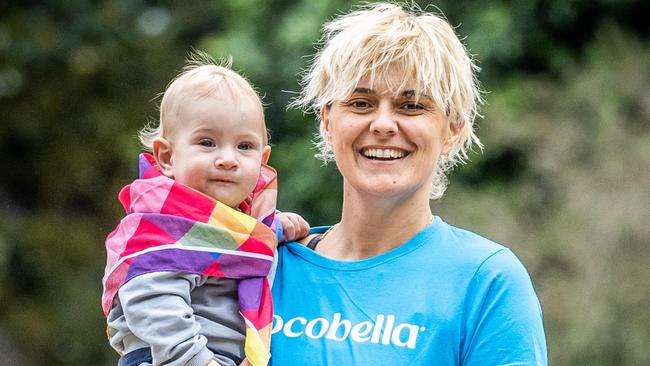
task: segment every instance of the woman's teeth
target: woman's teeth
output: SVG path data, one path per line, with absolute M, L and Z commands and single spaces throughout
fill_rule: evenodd
M 375 159 L 397 159 L 401 158 L 405 156 L 405 152 L 401 150 L 389 149 L 384 149 L 371 148 L 362 150 L 362 155 L 368 158 Z

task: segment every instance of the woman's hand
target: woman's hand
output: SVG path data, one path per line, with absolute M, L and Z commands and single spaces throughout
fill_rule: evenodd
M 282 236 L 279 241 L 294 241 L 301 238 L 306 237 L 309 233 L 309 224 L 299 215 L 294 213 L 288 212 L 277 212 L 276 216 L 279 222 L 282 227 Z

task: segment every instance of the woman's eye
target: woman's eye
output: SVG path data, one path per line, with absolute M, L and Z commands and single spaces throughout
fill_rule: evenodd
M 203 139 L 199 141 L 199 145 L 206 147 L 214 147 L 216 146 L 212 140 L 208 139 Z
M 424 109 L 424 106 L 420 104 L 416 103 L 406 103 L 402 105 L 402 108 L 407 111 L 412 112 L 418 111 Z
M 253 149 L 253 145 L 250 143 L 241 143 L 236 147 L 240 150 L 249 150 Z
M 364 100 L 355 100 L 350 102 L 347 104 L 353 108 L 362 110 L 367 109 L 371 107 L 370 103 Z

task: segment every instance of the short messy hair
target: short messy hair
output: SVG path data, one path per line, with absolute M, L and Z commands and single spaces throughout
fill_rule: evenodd
M 315 112 L 318 117 L 321 109 L 326 107 L 336 100 L 344 100 L 349 97 L 362 78 L 368 76 L 371 82 L 395 80 L 401 80 L 400 85 L 388 85 L 395 94 L 400 94 L 405 88 L 414 89 L 418 97 L 425 95 L 433 100 L 436 107 L 445 112 L 446 116 L 461 127 L 459 141 L 449 154 L 440 157 L 433 180 L 432 199 L 441 197 L 447 186 L 446 173 L 456 165 L 467 161 L 469 152 L 473 146 L 483 147 L 475 132 L 474 120 L 479 114 L 479 107 L 483 102 L 479 85 L 476 75 L 480 70 L 463 44 L 442 14 L 423 11 L 414 3 L 409 3 L 404 7 L 390 3 L 363 5 L 355 11 L 337 17 L 324 25 L 320 46 L 309 68 L 304 72 L 301 82 L 302 90 L 289 106 Z M 325 140 L 322 122 L 319 133 L 316 138 L 317 156 L 326 163 L 334 158 L 332 147 Z M 396 73 L 397 78 L 389 79 L 388 73 Z
M 152 151 L 154 140 L 165 136 L 167 122 L 176 112 L 183 101 L 184 97 L 202 98 L 217 95 L 227 90 L 235 101 L 243 94 L 256 99 L 259 103 L 260 108 L 263 109 L 262 101 L 258 93 L 246 78 L 231 69 L 233 59 L 229 57 L 218 61 L 203 51 L 192 51 L 189 55 L 182 70 L 168 85 L 162 95 L 162 99 L 159 107 L 160 113 L 159 121 L 150 123 L 139 131 L 138 137 L 145 150 Z M 263 138 L 264 145 L 268 143 L 268 133 L 265 127 Z

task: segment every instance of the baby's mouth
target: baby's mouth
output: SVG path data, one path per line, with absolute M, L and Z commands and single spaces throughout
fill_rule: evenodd
M 213 182 L 220 183 L 235 183 L 235 181 L 231 179 L 225 178 L 215 178 L 217 179 L 212 179 Z

